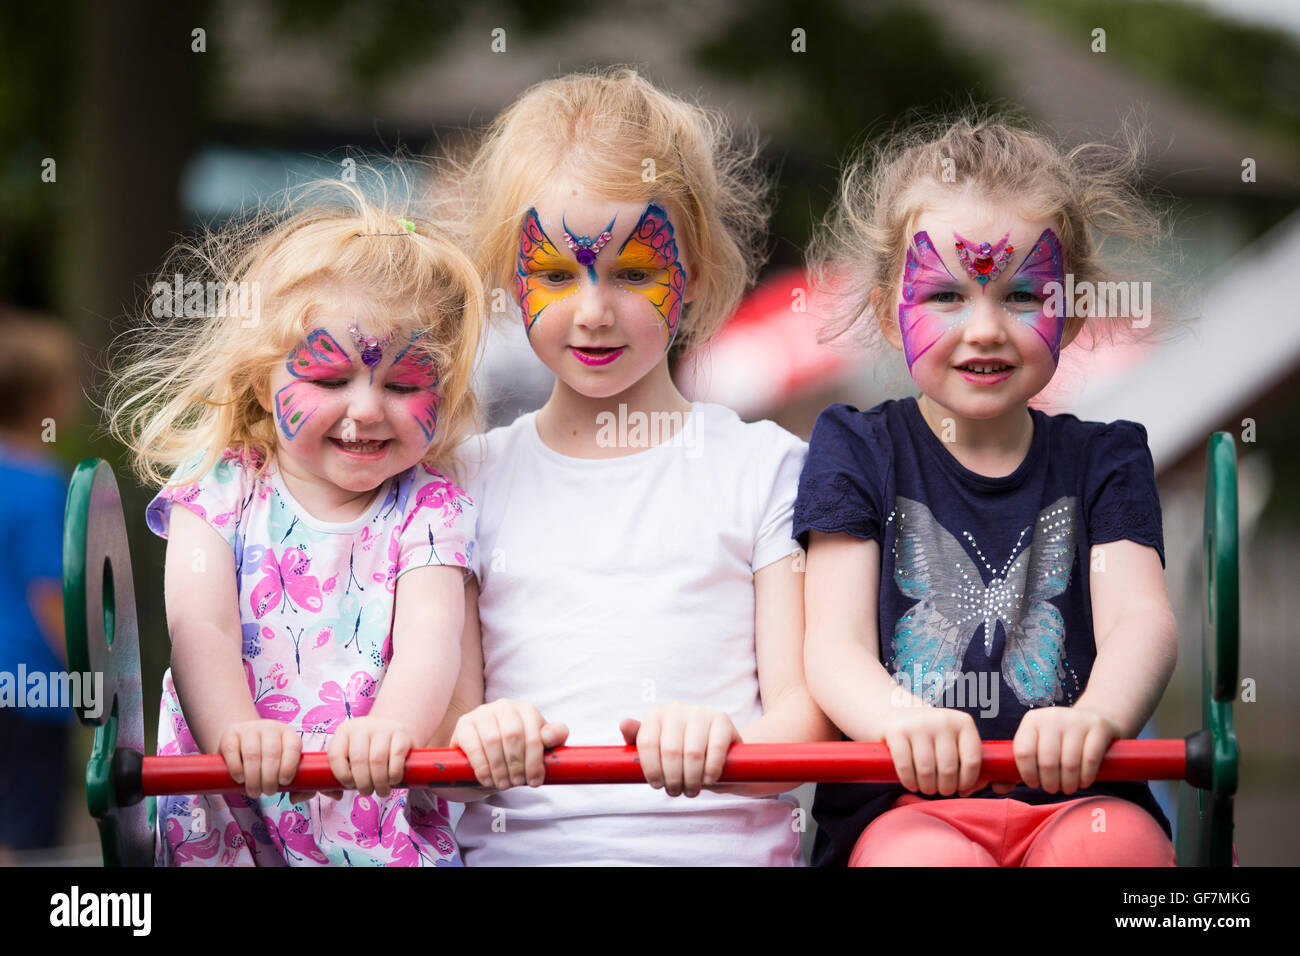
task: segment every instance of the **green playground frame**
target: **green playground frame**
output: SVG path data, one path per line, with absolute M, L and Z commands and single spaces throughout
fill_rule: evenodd
M 96 719 L 79 709 L 79 720 L 95 732 L 86 772 L 87 806 L 99 829 L 104 866 L 152 866 L 154 861 L 156 802 L 153 796 L 142 798 L 135 784 L 145 747 L 138 625 L 128 541 L 118 486 L 111 467 L 104 460 L 89 458 L 79 463 L 71 479 L 65 514 L 63 587 L 69 672 L 103 672 L 105 705 Z M 1239 623 L 1237 477 L 1235 444 L 1227 432 L 1212 434 L 1207 452 L 1204 537 L 1206 583 L 1203 607 L 1202 728 L 1207 731 L 1213 754 L 1211 778 L 1194 787 L 1180 782 L 1176 856 L 1181 866 L 1232 866 L 1233 800 L 1237 787 L 1238 749 L 1231 711 L 1238 685 Z

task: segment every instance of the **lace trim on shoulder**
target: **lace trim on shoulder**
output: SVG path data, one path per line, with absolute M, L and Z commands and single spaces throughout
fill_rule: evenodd
M 825 476 L 805 479 L 795 510 L 795 527 L 827 533 L 846 532 L 859 538 L 878 538 L 880 531 L 879 519 L 863 507 L 861 491 L 847 474 L 838 473 Z

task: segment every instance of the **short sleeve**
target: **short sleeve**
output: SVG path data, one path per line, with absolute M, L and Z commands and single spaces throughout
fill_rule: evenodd
M 762 505 L 758 531 L 751 556 L 751 569 L 757 571 L 792 554 L 792 518 L 799 477 L 807 452 L 807 445 L 802 440 L 773 423 L 765 422 L 762 427 L 770 430 L 771 437 L 764 436 L 763 443 L 769 465 L 758 473 L 759 486 L 757 499 Z
M 213 469 L 200 479 L 184 485 L 169 485 L 163 488 L 148 505 L 146 511 L 146 523 L 151 531 L 164 539 L 168 538 L 171 509 L 178 505 L 194 513 L 215 529 L 234 550 L 244 504 L 248 499 L 247 488 L 251 480 L 246 464 L 233 452 L 227 451 Z M 178 468 L 176 473 L 182 473 L 192 465 L 188 463 Z
M 415 483 L 411 490 L 409 510 L 398 533 L 398 556 L 396 578 L 414 568 L 434 565 L 457 566 L 468 570 L 472 568 L 477 516 L 477 509 L 471 498 L 453 481 L 422 464 L 416 468 Z
M 1085 518 L 1089 543 L 1098 544 L 1119 540 L 1127 540 L 1152 547 L 1158 552 L 1163 567 L 1165 561 L 1161 513 L 1153 462 L 1147 443 L 1146 429 L 1138 423 L 1120 420 L 1105 426 L 1095 439 L 1085 483 Z
M 879 476 L 888 465 L 891 452 L 882 415 L 860 413 L 854 406 L 832 405 L 820 415 L 815 425 L 794 508 L 793 532 L 802 547 L 807 547 L 810 532 L 846 533 L 861 539 L 881 540 L 881 501 L 883 484 Z

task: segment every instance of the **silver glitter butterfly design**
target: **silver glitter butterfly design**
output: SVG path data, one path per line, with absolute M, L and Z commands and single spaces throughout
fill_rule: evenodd
M 1038 514 L 1028 548 L 1021 547 L 1031 528 L 1023 529 L 1007 561 L 999 570 L 991 567 L 970 532 L 962 532 L 992 576 L 987 586 L 971 556 L 922 503 L 899 496 L 893 516 L 899 525 L 894 544 L 894 578 L 902 593 L 920 601 L 897 621 L 893 640 L 894 656 L 891 662 L 895 675 L 928 676 L 913 692 L 934 704 L 944 688 L 957 679 L 970 642 L 982 623 L 986 654 L 991 652 L 996 624 L 1002 622 L 1006 638 L 1001 667 L 1002 677 L 1024 706 L 1047 706 L 1063 699 L 1065 623 L 1060 611 L 1048 601 L 1066 590 L 1074 558 L 1076 526 L 1076 498 L 1062 497 Z M 942 673 L 942 683 L 929 677 Z

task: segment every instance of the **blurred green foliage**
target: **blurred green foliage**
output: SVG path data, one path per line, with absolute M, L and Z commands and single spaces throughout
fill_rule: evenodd
M 1171 0 L 1019 0 L 1025 6 L 1062 25 L 1089 31 L 1099 26 L 1106 30 L 1107 52 L 1150 80 L 1178 89 L 1193 100 L 1233 118 L 1248 129 L 1268 134 L 1294 146 L 1300 146 L 1300 41 L 1288 33 L 1222 16 L 1196 4 Z

